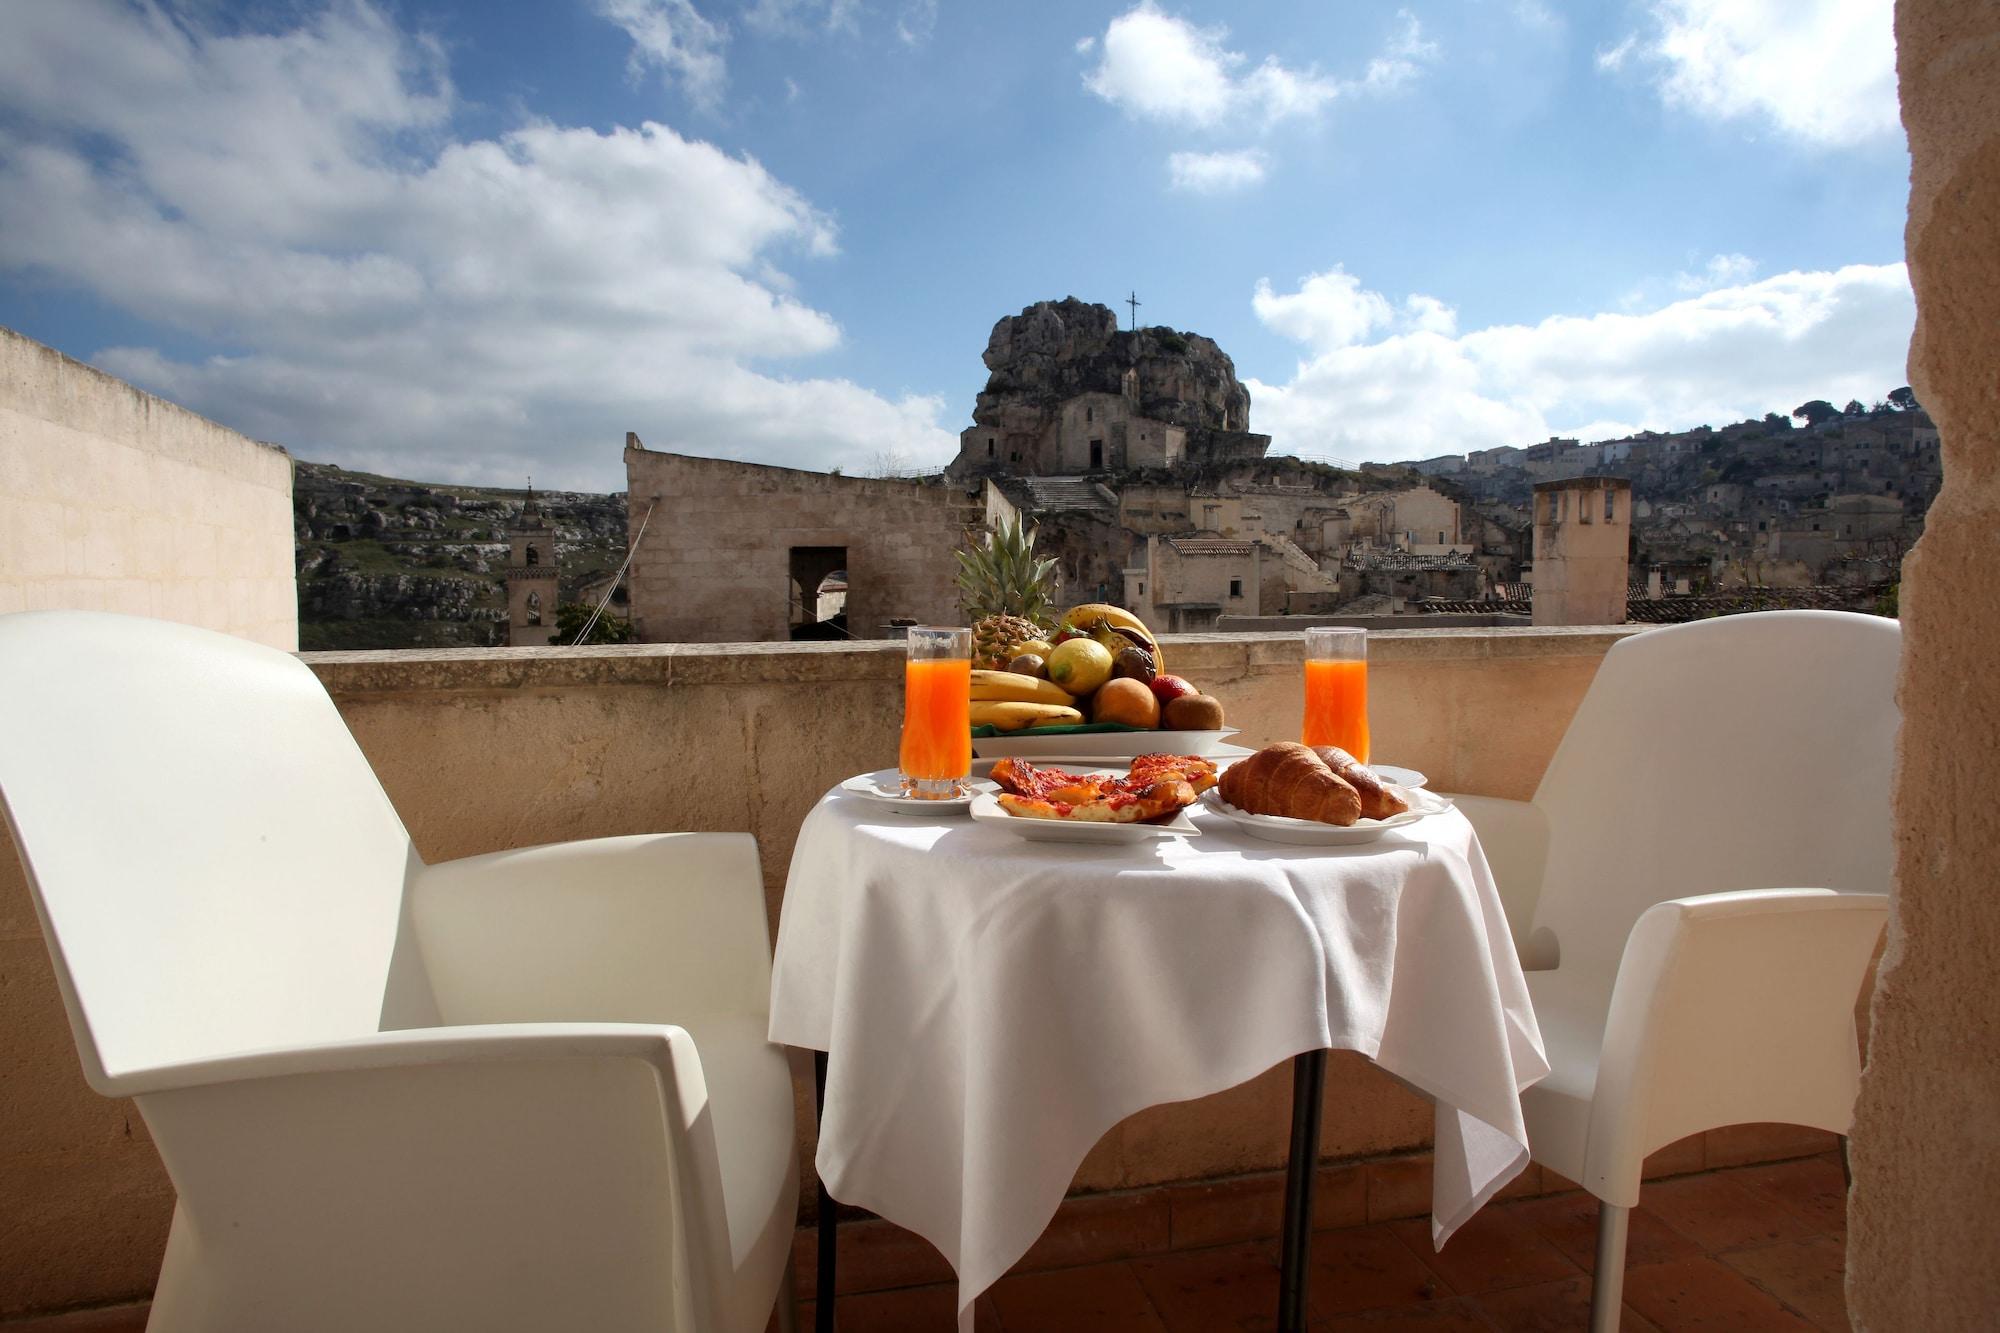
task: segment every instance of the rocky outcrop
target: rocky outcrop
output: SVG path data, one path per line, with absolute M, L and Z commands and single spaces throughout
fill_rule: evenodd
M 996 322 L 983 357 L 990 379 L 975 403 L 974 423 L 1022 433 L 1039 432 L 1065 400 L 1083 393 L 1132 394 L 1141 415 L 1196 430 L 1247 431 L 1250 402 L 1248 391 L 1237 379 L 1232 361 L 1211 338 L 1159 326 L 1122 331 L 1111 308 L 1070 298 L 1039 302 Z

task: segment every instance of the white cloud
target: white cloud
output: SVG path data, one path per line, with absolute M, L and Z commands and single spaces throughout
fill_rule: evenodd
M 1393 31 L 1381 54 L 1371 60 L 1361 78 L 1345 81 L 1321 74 L 1316 67 L 1290 68 L 1271 55 L 1250 69 L 1247 55 L 1226 48 L 1227 30 L 1221 27 L 1204 28 L 1162 12 L 1149 0 L 1112 19 L 1103 36 L 1099 61 L 1084 79 L 1087 89 L 1136 117 L 1212 129 L 1235 121 L 1258 121 L 1267 127 L 1289 119 L 1312 119 L 1338 97 L 1360 93 L 1387 93 L 1407 83 L 1439 55 L 1436 44 L 1425 39 L 1419 21 L 1407 11 L 1398 11 Z M 1097 45 L 1088 38 L 1077 44 L 1078 53 L 1089 54 Z
M 766 36 L 807 37 L 819 32 L 840 32 L 852 35 L 858 32 L 858 0 L 758 0 L 742 13 L 746 26 Z
M 1249 188 L 1263 181 L 1266 174 L 1266 159 L 1263 153 L 1255 149 L 1230 152 L 1205 153 L 1191 152 L 1175 152 L 1169 158 L 1170 183 L 1173 189 L 1202 194 L 1223 194 Z
M 1614 73 L 1626 67 L 1635 52 L 1643 57 L 1664 101 L 1717 122 L 1746 118 L 1767 121 L 1794 138 L 1819 146 L 1847 146 L 1895 134 L 1900 127 L 1894 63 L 1893 0 L 1653 0 L 1654 30 L 1642 38 L 1636 34 L 1598 57 L 1598 67 Z
M 1595 54 L 1595 64 L 1600 71 L 1615 73 L 1622 70 L 1638 44 L 1637 35 L 1628 35 L 1612 47 L 1599 49 Z
M 1751 279 L 1759 266 L 1756 260 L 1739 253 L 1716 254 L 1710 259 L 1701 273 L 1680 272 L 1675 279 L 1675 289 L 1685 293 L 1705 292 L 1720 287 L 1738 285 Z
M 728 39 L 727 29 L 703 17 L 689 0 L 594 0 L 596 12 L 624 29 L 632 41 L 631 68 L 636 77 L 656 65 L 669 85 L 677 82 L 693 104 L 712 111 L 719 105 L 728 80 L 723 52 Z
M 791 294 L 786 260 L 838 253 L 833 222 L 758 164 L 655 124 L 602 131 L 533 122 L 491 140 L 452 137 L 450 83 L 434 46 L 401 33 L 368 5 L 338 5 L 299 30 L 221 37 L 112 0 L 76 0 L 67 6 L 25 6 L 0 49 L 0 266 L 69 288 L 226 350 L 192 359 L 141 346 L 101 349 L 92 359 L 110 371 L 299 454 L 423 479 L 513 482 L 529 470 L 552 485 L 620 487 L 623 432 L 634 428 L 655 447 L 812 467 L 855 467 L 887 448 L 928 464 L 949 460 L 955 446 L 935 397 L 884 398 L 846 381 L 789 377 L 762 367 L 837 347 L 836 322 Z
M 920 46 L 928 42 L 934 33 L 938 12 L 937 0 L 907 0 L 895 22 L 895 31 L 900 41 L 909 46 Z
M 1309 353 L 1286 384 L 1249 380 L 1256 428 L 1274 435 L 1274 449 L 1389 461 L 1541 440 L 1555 434 L 1604 438 L 1643 429 L 1669 429 L 1755 417 L 1813 398 L 1873 401 L 1902 380 L 1915 308 L 1904 265 L 1853 265 L 1832 272 L 1793 272 L 1711 291 L 1643 312 L 1553 316 L 1534 325 L 1498 325 L 1457 335 L 1452 310 L 1434 297 L 1412 296 L 1399 307 L 1338 268 L 1307 278 L 1295 293 L 1277 294 L 1260 282 L 1252 303 L 1267 326 L 1306 345 Z

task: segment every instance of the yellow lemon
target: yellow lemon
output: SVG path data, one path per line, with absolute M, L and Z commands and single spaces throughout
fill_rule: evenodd
M 1057 645 L 1047 658 L 1048 678 L 1074 697 L 1082 697 L 1095 691 L 1111 677 L 1114 667 L 1113 655 L 1101 644 L 1092 639 L 1076 638 Z

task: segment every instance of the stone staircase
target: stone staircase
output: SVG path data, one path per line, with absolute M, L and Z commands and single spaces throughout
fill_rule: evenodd
M 1039 513 L 1061 513 L 1080 512 L 1115 516 L 1118 507 L 1116 496 L 1103 486 L 1085 477 L 1070 476 L 1022 477 L 1022 483 L 1031 495 L 1035 511 Z
M 1310 554 L 1286 537 L 1278 534 L 1264 533 L 1260 538 L 1292 572 L 1305 581 L 1293 584 L 1296 591 L 1336 591 L 1339 587 L 1339 580 L 1327 574 Z

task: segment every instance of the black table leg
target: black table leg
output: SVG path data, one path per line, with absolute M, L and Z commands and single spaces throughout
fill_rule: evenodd
M 836 1250 L 836 1223 L 833 1201 L 822 1179 L 817 1188 L 817 1252 L 815 1333 L 834 1333 Z M 818 1123 L 823 1127 L 828 1058 L 827 1052 L 815 1051 L 814 1056 L 815 1106 Z
M 1294 1058 L 1292 1111 L 1282 1235 L 1278 1333 L 1300 1333 L 1304 1328 L 1307 1304 L 1305 1297 L 1309 1262 L 1313 1200 L 1321 1122 L 1322 1097 L 1327 1051 L 1322 1049 L 1302 1053 Z

